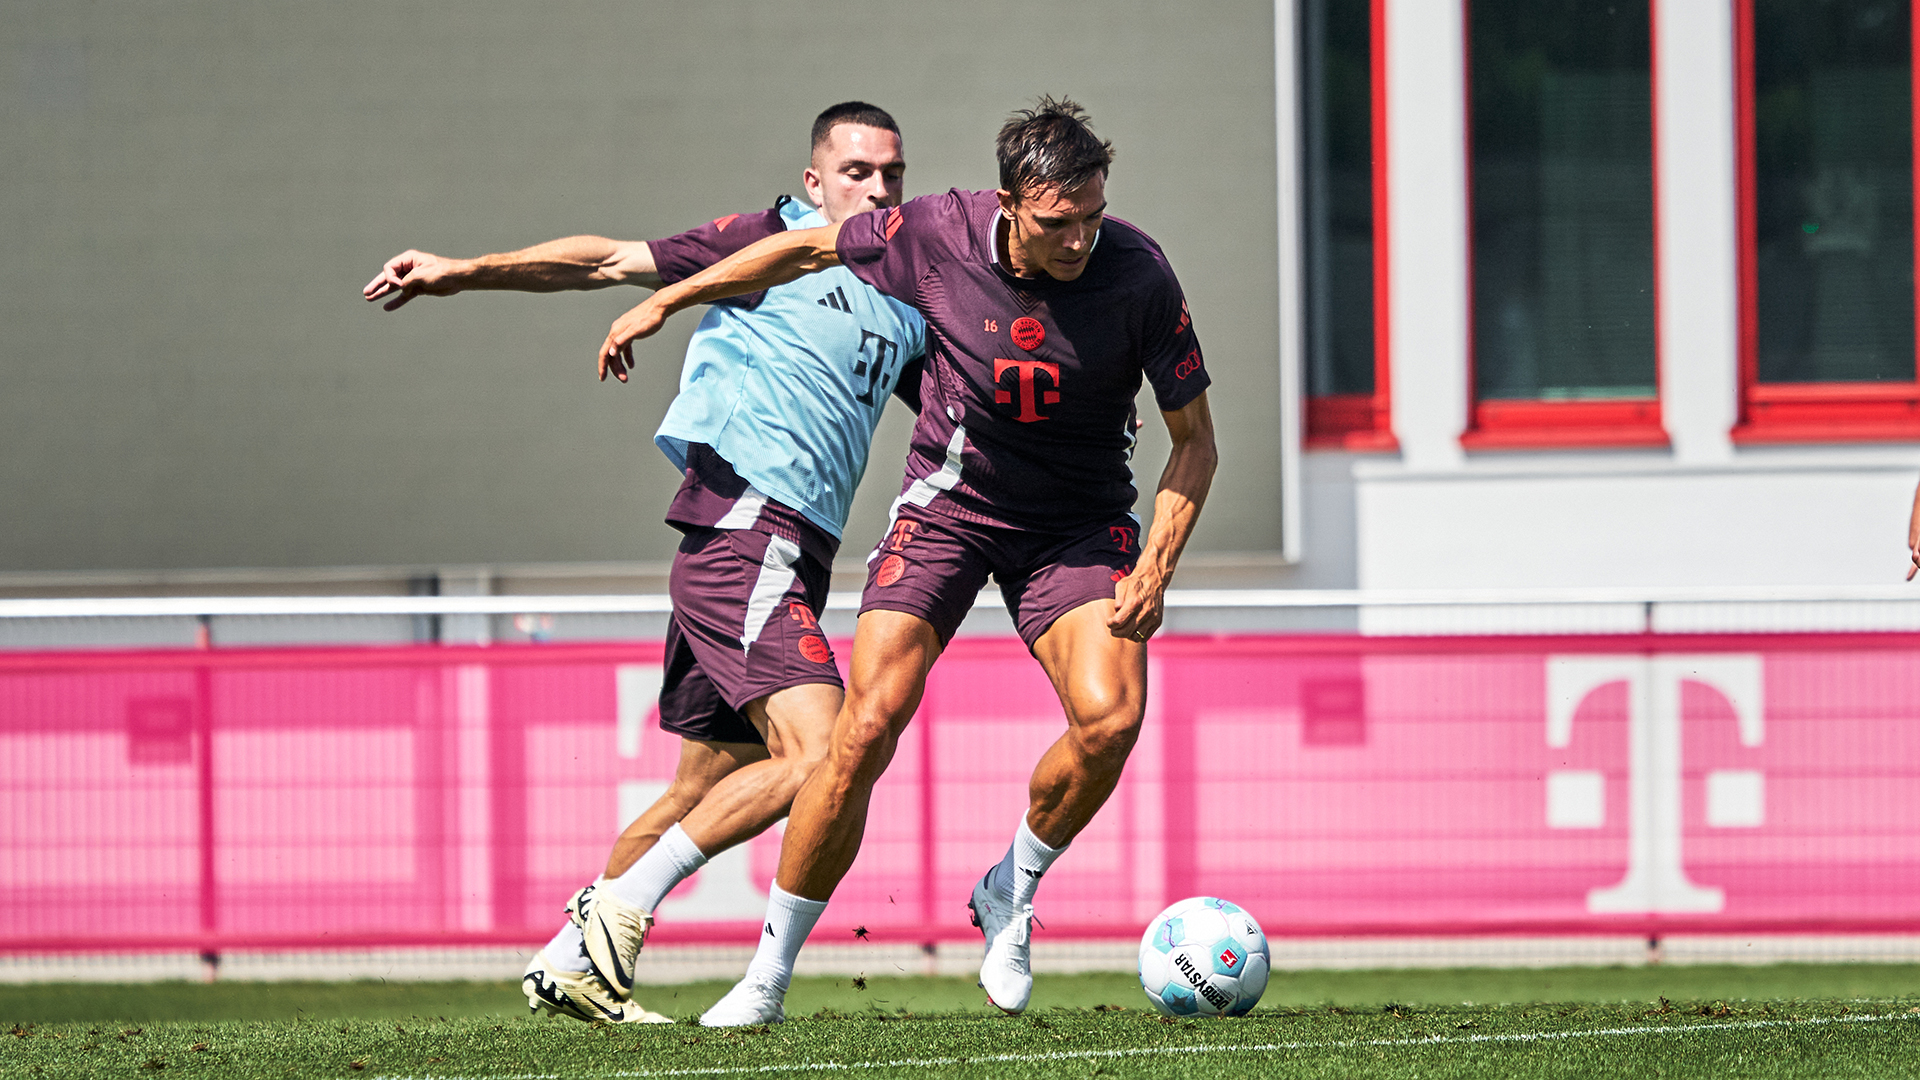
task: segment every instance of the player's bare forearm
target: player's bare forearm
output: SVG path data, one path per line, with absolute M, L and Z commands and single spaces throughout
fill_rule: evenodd
M 626 284 L 657 288 L 660 281 L 649 246 L 643 242 L 620 242 L 597 236 L 576 236 L 559 239 L 514 252 L 482 256 L 466 263 L 466 288 L 540 292 L 591 290 Z
M 671 315 L 688 307 L 771 288 L 840 264 L 836 248 L 839 223 L 818 228 L 791 230 L 760 240 L 693 275 L 660 290 L 615 321 L 596 359 L 601 380 L 611 373 L 623 383 L 633 365 L 632 343 L 656 333 Z
M 660 281 L 649 246 L 645 242 L 617 241 L 595 236 L 578 236 L 559 239 L 517 251 L 486 255 L 471 259 L 450 259 L 413 249 L 392 258 L 362 291 L 368 301 L 391 297 L 383 307 L 390 312 L 419 295 L 449 296 L 468 290 L 500 290 L 543 292 L 591 290 L 622 284 L 657 287 Z
M 838 223 L 814 229 L 791 230 L 765 238 L 664 289 L 648 299 L 665 317 L 691 306 L 763 290 L 793 281 L 807 274 L 840 265 L 836 249 Z
M 1108 625 L 1113 636 L 1146 640 L 1163 622 L 1164 594 L 1205 502 L 1218 461 L 1209 407 L 1204 393 L 1179 411 L 1163 413 L 1174 444 L 1155 496 L 1153 521 L 1133 572 L 1116 585 L 1116 607 Z
M 1908 546 L 1912 564 L 1907 573 L 1906 580 L 1910 581 L 1914 579 L 1916 572 L 1920 572 L 1920 488 L 1917 488 L 1913 508 L 1910 516 Z

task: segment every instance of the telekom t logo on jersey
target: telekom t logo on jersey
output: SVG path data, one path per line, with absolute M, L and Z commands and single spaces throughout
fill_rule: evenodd
M 1015 360 L 996 358 L 994 373 L 997 387 L 1008 371 L 1017 371 L 1018 399 L 1019 411 L 1014 418 L 1020 422 L 1029 423 L 1050 418 L 1038 412 L 1038 405 L 1059 403 L 1060 374 L 1058 364 L 1031 359 Z M 1014 404 L 1015 391 L 996 388 L 995 399 L 997 404 Z M 1040 375 L 1044 375 L 1054 390 L 1041 390 L 1038 385 Z

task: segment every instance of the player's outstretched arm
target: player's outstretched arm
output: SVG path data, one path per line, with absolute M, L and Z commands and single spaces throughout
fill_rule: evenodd
M 743 294 L 761 291 L 840 264 L 836 246 L 840 223 L 817 228 L 790 230 L 762 239 L 691 276 L 663 288 L 615 321 L 598 355 L 597 364 L 601 381 L 610 373 L 623 383 L 633 365 L 632 342 L 655 334 L 671 315 L 688 307 Z
M 1913 507 L 1910 517 L 1908 545 L 1913 566 L 1909 568 L 1906 578 L 1909 582 L 1914 579 L 1916 572 L 1920 572 L 1920 488 L 1917 488 Z
M 1178 411 L 1162 412 L 1174 445 L 1155 496 L 1153 522 L 1133 572 L 1116 584 L 1114 613 L 1107 622 L 1113 637 L 1144 641 L 1160 628 L 1164 615 L 1164 594 L 1205 501 L 1218 460 L 1207 396 L 1204 392 Z
M 391 296 L 383 309 L 393 311 L 419 295 L 448 296 L 467 290 L 504 290 L 534 292 L 590 290 L 626 283 L 656 289 L 661 283 L 651 251 L 646 241 L 616 241 L 599 236 L 578 236 L 559 239 L 517 251 L 486 255 L 473 259 L 452 259 L 411 249 L 392 258 L 362 291 L 368 302 Z

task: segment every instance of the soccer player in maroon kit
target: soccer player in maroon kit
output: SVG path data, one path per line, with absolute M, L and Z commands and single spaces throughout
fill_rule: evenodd
M 669 1022 L 632 999 L 636 959 L 660 901 L 711 856 L 745 841 L 783 817 L 801 782 L 823 758 L 842 697 L 840 676 L 817 623 L 852 493 L 866 464 L 866 448 L 889 391 L 916 384 L 924 323 L 905 303 L 882 297 L 844 269 L 712 311 L 690 343 L 678 393 L 654 439 L 686 476 L 666 519 L 685 535 L 669 578 L 675 608 L 667 636 L 660 704 L 661 729 L 681 737 L 681 754 L 671 785 L 616 840 L 603 876 L 568 902 L 568 920 L 528 965 L 521 982 L 532 1007 L 590 1021 Z M 411 249 L 389 260 L 362 293 L 392 311 L 420 296 L 450 296 L 470 290 L 586 290 L 625 284 L 654 288 L 696 273 L 754 240 L 796 225 L 819 225 L 902 200 L 905 160 L 899 127 L 884 110 L 857 100 L 831 106 L 816 118 L 803 182 L 816 211 L 784 198 L 763 213 L 729 215 L 679 235 L 649 242 L 574 236 L 518 251 L 461 261 Z M 774 397 L 766 386 L 836 388 Z
M 947 193 L 768 238 L 649 298 L 613 324 L 600 360 L 617 373 L 632 365 L 632 346 L 683 307 L 791 281 L 842 264 L 876 289 L 915 306 L 929 323 L 928 363 L 904 483 L 889 529 L 870 558 L 845 704 L 835 723 L 828 759 L 795 798 L 760 947 L 743 981 L 701 1019 L 712 1027 L 776 1022 L 799 947 L 858 852 L 872 790 L 921 698 L 928 672 L 991 573 L 1021 634 L 1060 696 L 1069 728 L 1042 756 L 1030 780 L 1030 806 L 1004 859 L 976 884 L 970 905 L 987 941 L 980 982 L 996 1006 L 1017 1014 L 1029 1003 L 1031 904 L 1039 878 L 1112 793 L 1140 729 L 1146 693 L 1146 642 L 1162 623 L 1164 592 L 1202 506 L 1218 461 L 1205 392 L 1210 382 L 1176 278 L 1158 246 L 1138 228 L 1104 215 L 1111 146 L 1094 135 L 1078 105 L 1043 97 L 1036 109 L 1014 114 L 997 138 L 1001 190 Z M 1133 402 L 1145 376 L 1174 444 L 1156 494 L 1152 529 L 1143 537 L 1132 511 Z

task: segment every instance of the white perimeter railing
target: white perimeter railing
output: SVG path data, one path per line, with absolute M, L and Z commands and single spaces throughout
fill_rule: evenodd
M 1325 589 L 1169 589 L 1165 605 L 1171 609 L 1320 609 L 1346 607 L 1416 607 L 1654 605 L 1695 604 L 1920 603 L 1920 581 L 1909 585 L 1709 587 L 1610 587 L 1570 588 L 1329 590 Z M 672 603 L 665 594 L 519 594 L 478 596 L 244 596 L 0 599 L 0 618 L 291 615 L 508 615 L 526 613 L 667 613 Z M 861 594 L 850 591 L 830 594 L 829 610 L 856 611 Z
M 1382 590 L 1174 589 L 1167 592 L 1167 631 L 1179 633 L 1320 631 L 1374 634 L 1482 634 L 1920 631 L 1920 584 L 1825 586 Z M 220 644 L 422 640 L 477 641 L 658 637 L 672 602 L 662 594 L 474 595 L 470 596 L 240 596 L 0 599 L 0 648 L 187 643 L 204 629 Z M 1012 626 L 990 586 L 961 632 L 970 635 L 1011 634 Z M 860 594 L 842 591 L 829 596 L 827 630 L 849 634 Z

